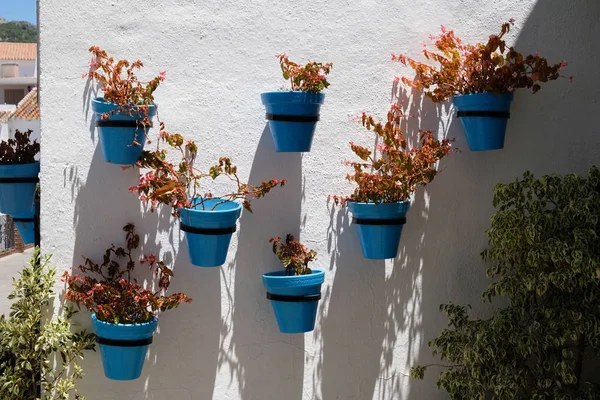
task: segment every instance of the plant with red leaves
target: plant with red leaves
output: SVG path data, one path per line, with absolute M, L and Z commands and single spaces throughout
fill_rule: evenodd
M 513 91 L 519 88 L 530 88 L 534 94 L 541 89 L 541 84 L 561 77 L 559 71 L 568 64 L 564 61 L 554 65 L 549 65 L 547 60 L 538 54 L 525 56 L 506 44 L 504 38 L 515 21 L 511 20 L 503 24 L 499 34 L 491 34 L 487 43 L 466 44 L 451 31 L 442 26 L 442 35 L 429 37 L 435 40 L 434 46 L 439 52 L 427 50 L 426 44 L 423 53 L 426 59 L 438 63 L 438 67 L 419 62 L 407 56 L 392 54 L 392 59 L 411 67 L 417 73 L 414 79 L 402 77 L 402 81 L 409 86 L 420 90 L 435 102 L 443 102 L 453 96 L 477 93 L 489 93 L 500 94 Z
M 279 59 L 284 79 L 290 81 L 292 91 L 303 91 L 315 93 L 319 93 L 330 85 L 327 81 L 327 76 L 331 71 L 333 63 L 324 63 L 310 62 L 303 66 L 289 60 L 287 54 L 277 54 L 275 57 Z
M 228 157 L 221 157 L 216 165 L 209 168 L 208 172 L 202 172 L 194 166 L 197 153 L 197 146 L 193 140 L 185 140 L 181 134 L 167 132 L 162 121 L 156 150 L 143 152 L 137 165 L 150 171 L 140 175 L 139 184 L 130 188 L 131 192 L 138 194 L 143 203 L 150 206 L 151 211 L 155 210 L 159 204 L 165 204 L 173 207 L 173 215 L 178 216 L 180 208 L 193 208 L 201 205 L 204 210 L 204 201 L 217 197 L 223 200 L 214 205 L 213 209 L 219 204 L 230 201 L 241 200 L 244 208 L 252 213 L 251 199 L 264 197 L 270 190 L 278 186 L 284 186 L 287 179 L 264 181 L 258 186 L 241 182 L 237 172 L 237 168 Z M 200 193 L 201 180 L 208 178 L 215 180 L 221 176 L 226 177 L 234 183 L 236 189 L 229 193 L 215 196 L 210 192 Z M 179 163 L 172 163 L 167 155 L 167 150 L 159 148 L 162 141 L 179 154 L 180 159 Z
M 122 112 L 130 116 L 137 116 L 141 113 L 144 118 L 139 123 L 145 127 L 151 126 L 148 116 L 149 106 L 154 104 L 153 93 L 166 78 L 166 71 L 161 71 L 159 75 L 147 82 L 140 81 L 135 74 L 135 70 L 140 70 L 143 66 L 142 61 L 138 60 L 131 62 L 125 59 L 115 62 L 114 58 L 107 55 L 106 51 L 97 46 L 92 46 L 89 50 L 92 55 L 92 59 L 89 63 L 89 72 L 81 74 L 83 78 L 88 77 L 100 83 L 104 100 L 120 107 L 114 112 Z M 109 119 L 110 114 L 103 114 L 102 119 Z
M 126 233 L 126 247 L 120 247 L 112 246 L 105 252 L 102 263 L 96 263 L 91 259 L 84 257 L 84 263 L 75 268 L 86 275 L 73 275 L 66 271 L 63 276 L 68 287 L 64 297 L 96 314 L 98 320 L 116 324 L 137 324 L 150 321 L 160 312 L 176 308 L 182 303 L 189 303 L 193 300 L 183 293 L 177 293 L 167 296 L 166 292 L 170 284 L 173 273 L 163 261 L 157 261 L 155 255 L 143 256 L 139 263 L 147 264 L 154 274 L 157 290 L 148 289 L 137 283 L 131 276 L 136 264 L 133 257 L 132 252 L 139 247 L 140 238 L 134 231 L 134 224 L 127 224 L 123 229 Z
M 274 254 L 279 258 L 286 270 L 286 275 L 307 275 L 312 273 L 312 271 L 308 266 L 309 262 L 314 261 L 317 255 L 317 252 L 308 248 L 297 241 L 294 238 L 291 234 L 287 234 L 285 242 L 282 242 L 280 237 L 271 238 L 269 241 L 273 245 L 272 249 Z
M 436 164 L 439 160 L 452 152 L 451 143 L 454 139 L 437 140 L 431 131 L 420 131 L 420 138 L 421 146 L 408 148 L 408 143 L 399 125 L 404 115 L 397 104 L 393 104 L 387 115 L 387 120 L 384 124 L 375 121 L 373 117 L 363 112 L 362 117 L 362 123 L 370 132 L 371 128 L 380 141 L 376 148 L 380 152 L 380 156 L 376 157 L 375 152 L 354 143 L 350 142 L 351 149 L 363 162 L 344 162 L 354 168 L 354 174 L 347 174 L 347 180 L 356 183 L 357 187 L 350 196 L 332 196 L 335 203 L 343 206 L 348 202 L 372 202 L 376 204 L 407 201 L 416 190 L 418 185 L 425 185 L 433 180 L 437 173 Z

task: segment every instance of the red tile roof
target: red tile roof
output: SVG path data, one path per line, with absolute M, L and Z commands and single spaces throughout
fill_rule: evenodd
M 0 111 L 0 123 L 4 123 L 10 116 L 13 112 L 14 111 Z
M 37 57 L 37 43 L 22 43 L 0 42 L 0 60 L 35 60 Z
M 34 88 L 19 102 L 16 109 L 9 118 L 12 119 L 37 119 L 40 117 L 40 113 L 38 103 L 38 95 L 37 88 Z

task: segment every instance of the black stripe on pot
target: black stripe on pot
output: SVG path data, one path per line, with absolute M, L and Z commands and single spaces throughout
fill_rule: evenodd
M 145 125 L 137 121 L 133 120 L 99 120 L 95 122 L 97 127 L 131 127 L 135 128 L 140 127 L 152 127 L 153 125 L 151 121 L 149 125 Z
M 407 220 L 403 217 L 399 218 L 391 219 L 371 219 L 357 218 L 353 218 L 353 224 L 372 225 L 401 225 L 406 224 Z
M 180 229 L 185 232 L 198 234 L 213 235 L 222 235 L 227 234 L 234 233 L 237 229 L 235 225 L 231 227 L 223 228 L 199 228 L 190 226 L 180 222 Z
M 138 347 L 148 345 L 153 342 L 153 337 L 143 339 L 133 340 L 120 340 L 104 338 L 100 337 L 96 337 L 96 342 L 99 344 L 118 347 Z
M 33 218 L 12 218 L 12 221 L 15 222 L 35 222 L 35 219 Z
M 315 122 L 319 121 L 320 117 L 319 115 L 313 116 L 300 116 L 282 115 L 276 114 L 266 113 L 266 119 L 274 121 L 297 122 Z
M 464 117 L 482 117 L 503 118 L 510 118 L 510 112 L 504 111 L 491 111 L 457 111 L 457 118 Z
M 0 179 L 0 183 L 35 183 L 39 182 L 39 178 L 37 177 L 3 177 L 1 178 Z
M 284 295 L 274 294 L 267 292 L 266 296 L 268 300 L 287 302 L 308 302 L 317 301 L 321 299 L 321 294 L 306 295 L 298 296 Z

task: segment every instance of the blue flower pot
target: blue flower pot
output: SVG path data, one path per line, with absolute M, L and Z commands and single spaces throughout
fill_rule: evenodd
M 192 209 L 180 209 L 180 218 L 181 228 L 185 233 L 188 244 L 188 250 L 191 263 L 199 267 L 218 267 L 225 263 L 232 235 L 236 228 L 236 221 L 241 216 L 242 207 L 241 203 L 228 201 L 217 205 L 213 211 L 212 207 L 223 200 L 217 198 L 205 200 L 204 206 L 199 205 Z
M 105 376 L 110 379 L 124 381 L 140 378 L 150 340 L 158 325 L 158 318 L 155 318 L 151 321 L 139 324 L 115 324 L 97 320 L 96 314 L 92 314 L 92 320 L 93 328 L 97 336 L 104 369 Z M 136 343 L 145 343 L 147 344 L 136 345 Z
M 267 298 L 270 298 L 280 331 L 284 333 L 292 334 L 308 332 L 313 330 L 315 325 L 316 315 L 321 292 L 321 286 L 324 281 L 324 272 L 319 270 L 313 270 L 312 274 L 306 275 L 288 276 L 285 271 L 280 271 L 269 273 L 262 275 L 263 284 L 267 290 Z
M 135 123 L 144 119 L 144 114 L 140 111 L 134 111 L 131 116 L 126 113 L 114 111 L 120 107 L 116 104 L 104 101 L 103 98 L 96 98 L 92 100 L 92 106 L 94 113 L 102 150 L 105 161 L 110 163 L 122 165 L 128 165 L 135 164 L 138 160 L 143 150 L 146 140 L 146 136 L 145 127 Z M 151 120 L 156 113 L 156 105 L 149 106 L 148 117 Z M 101 114 L 109 113 L 109 117 L 106 121 L 101 118 Z M 134 141 L 138 143 L 134 145 Z
M 510 106 L 514 96 L 512 92 L 508 92 L 501 95 L 497 95 L 490 93 L 480 93 L 456 96 L 453 97 L 453 103 L 457 110 L 457 115 L 462 122 L 470 150 L 475 151 L 495 150 L 503 148 L 507 122 L 510 115 Z
M 31 182 L 0 182 L 0 213 L 7 214 L 15 218 L 27 218 L 31 216 L 31 211 L 34 204 L 37 183 L 35 180 L 38 176 L 40 169 L 40 162 L 35 162 L 26 164 L 14 164 L 0 165 L 0 180 L 3 178 L 25 178 L 31 180 Z
M 35 226 L 34 221 L 29 221 L 34 219 L 35 215 L 35 205 L 28 216 L 15 219 L 13 219 L 21 237 L 24 244 L 31 244 L 35 242 Z M 28 221 L 22 221 L 21 221 L 18 219 L 24 219 Z
M 353 218 L 353 223 L 357 228 L 363 256 L 368 259 L 389 259 L 397 257 L 400 238 L 403 227 L 406 221 L 406 214 L 409 210 L 410 202 L 405 200 L 404 202 L 385 203 L 379 204 L 371 203 L 349 202 L 348 206 Z
M 325 94 L 299 91 L 289 91 L 287 92 L 267 92 L 261 94 L 261 99 L 266 108 L 267 117 L 270 129 L 274 142 L 275 148 L 277 152 L 310 152 L 321 106 L 324 102 Z

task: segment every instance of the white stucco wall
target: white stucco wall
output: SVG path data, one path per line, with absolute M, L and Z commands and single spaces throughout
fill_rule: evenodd
M 141 379 L 133 382 L 111 382 L 104 378 L 99 354 L 89 354 L 84 363 L 86 378 L 78 387 L 90 400 L 303 399 L 446 399 L 435 387 L 434 370 L 423 383 L 408 379 L 412 365 L 433 361 L 426 343 L 446 327 L 446 318 L 437 311 L 440 302 L 473 303 L 476 315 L 485 313 L 478 301 L 487 281 L 479 254 L 486 244 L 484 233 L 492 213 L 492 187 L 530 170 L 537 174 L 583 172 L 600 157 L 600 136 L 591 117 L 597 113 L 600 84 L 596 38 L 600 36 L 600 4 L 594 0 L 494 1 L 334 1 L 305 4 L 292 0 L 228 2 L 218 0 L 169 2 L 150 0 L 75 2 L 64 0 L 40 1 L 40 98 L 42 114 L 42 245 L 62 270 L 80 262 L 82 255 L 98 257 L 108 244 L 122 241 L 121 227 L 131 220 L 141 229 L 147 251 L 159 253 L 174 263 L 173 291 L 186 291 L 195 301 L 163 316 Z M 384 117 L 391 100 L 393 76 L 408 72 L 389 60 L 392 52 L 416 55 L 429 34 L 438 32 L 440 24 L 455 28 L 466 41 L 484 40 L 510 17 L 518 22 L 510 38 L 524 53 L 538 50 L 552 61 L 567 60 L 575 81 L 552 82 L 534 97 L 522 90 L 515 98 L 504 151 L 469 153 L 461 128 L 448 104 L 437 107 L 413 94 L 406 103 L 413 118 L 409 129 L 435 129 L 442 136 L 458 137 L 456 145 L 465 150 L 444 160 L 437 180 L 416 194 L 401 241 L 401 254 L 397 260 L 381 263 L 361 258 L 357 235 L 346 214 L 327 203 L 327 194 L 350 193 L 341 159 L 353 158 L 347 142 L 373 143 L 372 136 L 349 119 L 365 110 Z M 146 79 L 165 69 L 168 78 L 156 93 L 160 117 L 171 128 L 195 139 L 200 145 L 199 164 L 205 168 L 226 154 L 238 164 L 242 177 L 258 184 L 262 179 L 287 177 L 289 185 L 254 203 L 254 214 L 244 213 L 224 267 L 203 270 L 189 265 L 184 236 L 167 210 L 159 214 L 142 213 L 138 199 L 126 190 L 137 182 L 137 171 L 103 163 L 92 121 L 89 86 L 78 76 L 87 69 L 89 46 L 104 46 L 114 57 L 144 60 Z M 284 86 L 274 54 L 285 51 L 295 60 L 333 61 L 334 68 L 311 154 L 275 154 L 259 93 Z M 316 266 L 327 271 L 316 331 L 303 335 L 280 335 L 259 275 L 280 268 L 267 243 L 270 236 L 298 233 L 302 241 L 320 252 Z M 89 327 L 89 316 L 83 312 L 78 321 Z

